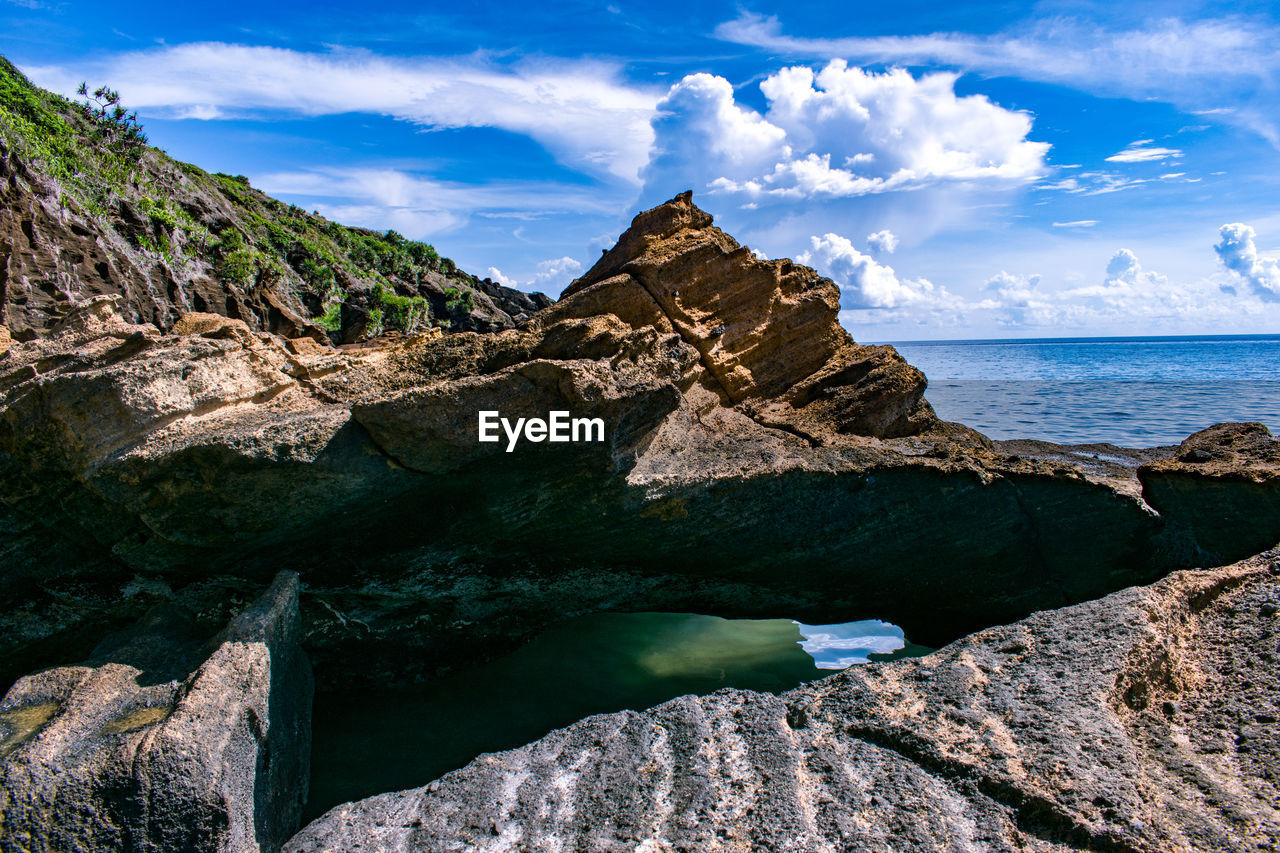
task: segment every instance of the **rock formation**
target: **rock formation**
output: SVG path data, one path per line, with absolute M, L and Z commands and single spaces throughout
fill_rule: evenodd
M 1280 839 L 1280 679 L 1274 665 L 1280 633 L 1280 550 L 1226 568 L 1175 573 L 1159 583 L 978 633 L 924 658 L 862 665 L 778 696 L 734 690 L 680 698 L 651 709 L 591 717 L 517 750 L 485 756 L 421 789 L 386 794 L 336 808 L 301 831 L 285 848 L 290 853 L 339 850 L 396 851 L 592 850 L 957 851 L 1083 850 L 1148 851 L 1274 849 Z
M 281 565 L 297 566 L 308 580 L 312 651 L 325 678 L 414 678 L 507 646 L 565 615 L 603 608 L 698 610 L 729 616 L 790 615 L 820 624 L 869 613 L 895 621 L 919 642 L 936 647 L 978 628 L 1155 579 L 1172 568 L 1230 562 L 1251 552 L 1198 526 L 1194 500 L 1154 513 L 1134 472 L 1152 453 L 1102 468 L 1066 447 L 1008 453 L 965 427 L 940 423 L 922 399 L 923 377 L 888 347 L 858 347 L 837 324 L 835 284 L 787 261 L 760 261 L 717 229 L 686 195 L 639 216 L 618 245 L 559 302 L 518 328 L 489 334 L 417 335 L 339 351 L 254 331 L 239 321 L 201 315 L 181 320 L 170 335 L 120 319 L 109 297 L 78 306 L 49 337 L 13 345 L 0 360 L 0 525 L 8 532 L 0 614 L 7 676 L 84 655 L 105 629 L 137 617 L 149 600 L 118 595 L 141 571 L 197 598 L 213 584 L 260 585 Z M 604 420 L 607 441 L 596 444 L 478 443 L 476 416 L 483 409 L 523 418 L 560 410 Z M 1266 469 L 1274 440 L 1258 434 L 1229 463 L 1240 472 Z M 1255 538 L 1280 539 L 1280 520 L 1260 514 Z M 408 625 L 473 625 L 465 639 Z M 1256 490 L 1253 482 L 1222 480 L 1225 495 Z M 754 326 L 743 304 L 771 319 Z M 734 299 L 717 302 L 717 281 Z
M 557 303 L 467 274 L 425 242 L 341 225 L 268 197 L 244 179 L 179 163 L 77 104 L 37 88 L 0 57 L 0 686 L 18 679 L 0 703 L 0 851 L 109 850 L 309 851 L 328 850 L 1197 850 L 1274 849 L 1280 841 L 1280 682 L 1276 675 L 1280 550 L 1236 563 L 1280 541 L 1280 445 L 1262 424 L 1219 424 L 1172 448 L 1065 447 L 1034 441 L 994 442 L 962 425 L 941 422 L 925 400 L 926 378 L 890 347 L 859 346 L 840 326 L 837 285 L 791 260 L 762 260 L 716 227 L 687 192 L 641 215 Z M 326 685 L 392 684 L 430 677 L 509 647 L 565 616 L 606 609 L 666 610 L 835 622 L 870 616 L 896 621 L 916 643 L 947 647 L 923 659 L 858 667 L 780 696 L 730 691 L 582 721 L 518 750 L 482 757 L 426 787 L 338 807 L 292 839 L 307 791 L 312 658 Z M 518 419 L 563 411 L 604 424 L 602 442 L 478 442 L 480 410 Z
M 1146 464 L 1137 470 L 1148 502 L 1164 516 L 1178 518 L 1207 550 L 1219 555 L 1235 549 L 1258 551 L 1273 545 L 1275 527 L 1280 521 L 1280 446 L 1263 423 L 1222 424 L 1197 432 L 1181 443 L 1176 456 Z
M 297 574 L 281 573 L 265 594 L 206 645 L 190 617 L 175 607 L 156 607 L 138 626 L 104 641 L 85 664 L 48 669 L 19 679 L 0 703 L 0 850 L 25 852 L 74 850 L 161 851 L 218 851 L 224 853 L 277 850 L 297 826 L 307 792 L 310 740 L 311 672 L 301 648 Z
M 602 312 L 614 313 L 638 327 L 648 325 L 674 330 L 698 352 L 711 385 L 731 404 L 738 404 L 766 425 L 792 429 L 802 434 L 827 430 L 883 437 L 917 434 L 937 422 L 930 406 L 922 400 L 926 378 L 889 347 L 857 346 L 838 323 L 840 293 L 834 282 L 788 260 L 763 261 L 712 224 L 712 217 L 692 204 L 689 192 L 641 215 L 587 274 L 570 285 L 550 317 L 587 316 Z
M 288 618 L 256 640 L 225 639 L 211 658 L 174 638 L 167 658 L 144 630 L 91 654 L 103 635 L 144 617 L 153 632 L 204 634 L 285 565 L 303 575 L 306 646 L 325 684 L 393 683 L 422 678 L 500 651 L 565 616 L 605 609 L 685 611 L 732 616 L 788 616 L 819 624 L 872 616 L 897 622 L 915 642 L 939 647 L 994 624 L 1027 621 L 978 634 L 924 660 L 854 670 L 781 698 L 734 691 L 586 721 L 517 752 L 483 759 L 425 791 L 389 795 L 332 813 L 293 841 L 293 849 L 463 849 L 457 845 L 629 849 L 861 849 L 900 840 L 915 849 L 1211 849 L 1235 837 L 1267 842 L 1275 816 L 1240 793 L 1275 769 L 1247 749 L 1270 731 L 1238 716 L 1275 700 L 1274 686 L 1251 656 L 1227 654 L 1231 635 L 1274 645 L 1269 621 L 1229 621 L 1273 594 L 1266 560 L 1186 574 L 1073 609 L 1035 616 L 1193 567 L 1225 565 L 1280 541 L 1275 498 L 1278 444 L 1261 425 L 1219 425 L 1178 447 L 1137 451 L 997 441 L 938 419 L 923 398 L 925 379 L 890 347 L 858 346 L 838 324 L 838 288 L 805 266 L 756 259 L 683 195 L 638 216 L 613 249 L 548 308 L 484 284 L 515 311 L 475 332 L 437 329 L 338 347 L 264 332 L 259 322 L 201 310 L 146 324 L 126 293 L 62 300 L 47 334 L 31 324 L 0 350 L 0 679 L 33 672 L 9 694 L 4 819 L 36 850 L 39 819 L 59 824 L 52 846 L 76 833 L 111 846 L 113 826 L 136 834 L 138 849 L 183 847 L 185 829 L 214 827 L 220 849 L 269 849 L 283 838 L 298 792 L 281 782 L 304 758 L 270 749 L 273 715 L 305 695 L 295 668 L 272 653 L 267 683 L 260 648 L 302 630 Z M 479 411 L 526 419 L 562 410 L 604 423 L 603 442 L 478 442 Z M 1238 722 L 1235 758 L 1198 757 L 1191 746 Z M 352 322 L 374 323 L 376 304 L 351 299 Z M 194 755 L 224 771 L 215 783 L 182 762 Z M 381 305 L 416 310 L 405 295 L 381 290 Z M 211 665 L 235 687 L 202 689 Z M 212 731 L 239 732 L 219 754 Z

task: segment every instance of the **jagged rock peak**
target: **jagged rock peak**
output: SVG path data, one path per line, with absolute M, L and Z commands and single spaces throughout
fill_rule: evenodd
M 713 224 L 712 216 L 695 206 L 688 191 L 655 208 L 639 214 L 611 249 L 587 273 L 571 284 L 549 316 L 559 318 L 612 312 L 634 326 L 650 325 L 673 330 L 699 351 L 702 361 L 728 403 L 741 405 L 763 422 L 812 434 L 830 432 L 885 436 L 909 435 L 933 426 L 937 421 L 923 397 L 926 379 L 890 347 L 859 347 L 839 324 L 840 292 L 836 284 L 810 268 L 785 259 L 764 260 Z

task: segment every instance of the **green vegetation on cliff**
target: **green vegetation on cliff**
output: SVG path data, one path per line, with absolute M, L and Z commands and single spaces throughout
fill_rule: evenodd
M 370 334 L 385 328 L 408 332 L 429 325 L 454 326 L 474 304 L 473 291 L 480 282 L 425 243 L 408 240 L 399 234 L 344 226 L 263 194 L 242 177 L 211 173 L 173 159 L 147 143 L 136 120 L 109 88 L 82 89 L 83 102 L 73 101 L 34 86 L 11 64 L 0 56 L 0 154 L 10 152 L 53 187 L 60 212 L 90 222 L 101 234 L 118 236 L 122 247 L 164 267 L 167 278 L 179 282 L 208 277 L 247 292 L 267 291 L 329 330 L 339 329 L 342 304 L 354 296 L 370 319 Z M 427 287 L 440 298 L 427 299 Z

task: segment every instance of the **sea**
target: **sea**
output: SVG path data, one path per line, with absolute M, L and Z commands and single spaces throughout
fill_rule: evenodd
M 1258 421 L 1280 433 L 1280 335 L 1222 336 L 1071 338 L 892 342 L 897 350 L 928 377 L 926 397 L 941 418 L 966 424 L 995 439 L 1032 438 L 1066 444 L 1107 443 L 1130 447 L 1151 447 L 1177 444 L 1193 432 L 1225 421 Z

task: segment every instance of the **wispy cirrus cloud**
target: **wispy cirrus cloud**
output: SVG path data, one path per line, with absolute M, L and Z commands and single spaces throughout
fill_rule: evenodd
M 41 85 L 70 94 L 84 77 L 110 80 L 113 86 L 128 93 L 130 106 L 182 118 L 212 119 L 275 111 L 307 116 L 361 113 L 385 115 L 431 128 L 492 127 L 527 135 L 540 143 L 563 163 L 590 174 L 635 182 L 648 157 L 653 138 L 650 120 L 664 90 L 625 82 L 618 65 L 591 60 L 527 58 L 507 65 L 479 55 L 467 57 L 388 57 L 361 50 L 336 49 L 326 52 L 304 52 L 282 48 L 206 41 L 117 54 L 99 61 L 75 66 L 28 66 L 24 70 Z
M 1107 162 L 1128 163 L 1139 163 L 1181 158 L 1182 150 L 1153 145 L 1154 139 L 1141 139 L 1131 143 L 1123 150 L 1105 158 Z
M 265 192 L 303 199 L 326 216 L 345 223 L 381 229 L 391 227 L 413 238 L 425 238 L 460 227 L 474 214 L 492 217 L 546 216 L 587 213 L 606 215 L 613 211 L 613 200 L 589 188 L 538 181 L 522 182 L 498 182 L 479 185 L 442 181 L 423 175 L 394 169 L 371 167 L 327 168 L 270 173 L 258 177 L 254 183 Z
M 785 34 L 778 18 L 746 12 L 716 27 L 715 34 L 723 40 L 786 55 L 911 65 L 943 65 L 976 72 L 1067 85 L 1096 94 L 1167 102 L 1197 114 L 1246 125 L 1280 147 L 1280 132 L 1275 117 L 1277 83 L 1280 79 L 1280 54 L 1274 50 L 1280 30 L 1268 23 L 1229 17 L 1186 21 L 1168 18 L 1139 29 L 1111 29 L 1066 18 L 1046 19 L 993 35 L 939 32 L 926 35 L 810 38 Z

